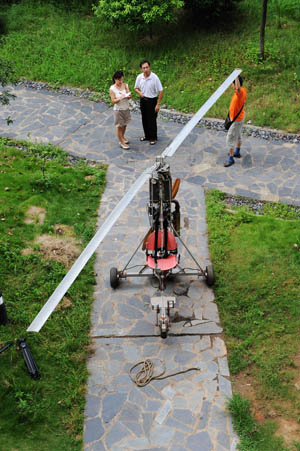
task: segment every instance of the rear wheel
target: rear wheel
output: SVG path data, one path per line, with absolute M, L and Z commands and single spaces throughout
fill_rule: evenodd
M 116 289 L 118 287 L 119 283 L 119 279 L 118 272 L 117 268 L 113 267 L 110 270 L 110 284 L 113 289 Z
M 214 276 L 213 267 L 212 265 L 208 265 L 206 268 L 206 283 L 209 287 L 214 285 Z

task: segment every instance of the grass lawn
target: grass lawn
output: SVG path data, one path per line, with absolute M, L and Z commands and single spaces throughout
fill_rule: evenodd
M 10 140 L 0 139 L 0 285 L 9 318 L 9 324 L 0 328 L 0 347 L 12 340 L 25 336 L 41 373 L 41 380 L 30 379 L 20 352 L 15 345 L 1 354 L 0 391 L 0 450 L 81 450 L 82 440 L 85 386 L 87 378 L 86 360 L 89 350 L 89 338 L 90 310 L 93 297 L 94 274 L 92 260 L 88 263 L 48 321 L 39 333 L 26 333 L 26 329 L 57 286 L 78 254 L 92 237 L 95 231 L 99 202 L 104 189 L 106 168 L 102 166 L 91 167 L 82 162 L 72 167 L 63 152 L 51 146 L 27 145 L 27 152 L 5 144 Z
M 247 108 L 247 119 L 254 124 L 296 132 L 300 131 L 300 113 L 299 106 L 300 84 L 300 4 L 292 15 L 281 5 L 280 28 L 278 24 L 278 13 L 271 1 L 269 5 L 266 32 L 266 59 L 262 64 L 258 59 L 261 2 L 254 0 L 244 0 L 240 2 L 235 16 L 228 22 L 213 29 L 195 29 L 182 18 L 178 25 L 156 27 L 152 41 L 145 35 L 118 30 L 108 31 L 88 9 L 79 10 L 57 3 L 29 0 L 21 0 L 15 3 L 0 5 L 0 13 L 7 21 L 7 32 L 0 41 L 1 55 L 12 63 L 19 77 L 50 82 L 54 86 L 66 85 L 94 89 L 107 101 L 112 74 L 122 68 L 132 91 L 141 59 L 148 58 L 152 64 L 152 68 L 161 78 L 165 92 L 163 103 L 184 112 L 196 112 L 236 66 L 242 68 L 248 93 Z M 209 117 L 225 118 L 232 93 L 230 88 L 209 112 Z M 293 0 L 278 3 L 291 3 Z
M 254 420 L 250 416 L 249 404 L 246 400 L 236 395 L 230 405 L 236 427 L 241 436 L 241 450 L 300 450 L 300 393 L 298 388 L 300 363 L 299 357 L 300 299 L 300 252 L 294 245 L 300 245 L 300 212 L 291 207 L 278 204 L 266 204 L 263 216 L 256 216 L 244 207 L 234 209 L 235 213 L 229 212 L 225 200 L 225 195 L 216 191 L 210 191 L 207 196 L 207 209 L 210 249 L 216 275 L 215 293 L 229 354 L 229 362 L 234 391 L 251 401 Z

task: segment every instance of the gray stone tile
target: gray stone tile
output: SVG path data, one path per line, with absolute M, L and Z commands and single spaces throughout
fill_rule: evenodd
M 185 351 L 186 352 L 178 351 L 174 358 L 175 362 L 179 363 L 183 365 L 189 362 L 195 358 L 195 354 L 191 352 Z
M 142 420 L 144 432 L 144 433 L 148 438 L 154 419 L 154 415 L 151 413 L 145 413 L 143 414 L 142 415 Z
M 130 392 L 128 396 L 129 401 L 130 401 L 139 405 L 142 406 L 146 404 L 147 399 L 141 390 L 137 387 L 133 387 Z
M 229 374 L 230 376 L 229 371 L 227 357 L 221 357 L 223 358 L 218 358 L 218 362 L 220 374 L 223 376 L 227 376 L 228 378 Z
M 166 425 L 176 429 L 176 430 L 180 430 L 189 433 L 193 432 L 193 429 L 188 425 L 184 424 L 181 422 L 173 418 L 168 418 L 165 423 Z
M 87 418 L 91 418 L 97 416 L 98 416 L 100 409 L 100 405 L 101 399 L 98 397 L 87 394 L 86 399 L 85 415 Z
M 123 393 L 108 393 L 104 398 L 102 402 L 102 418 L 104 422 L 105 423 L 109 423 L 120 411 L 121 410 L 124 403 L 126 401 L 127 395 Z
M 161 408 L 162 404 L 162 402 L 161 401 L 149 400 L 148 400 L 146 404 L 146 410 L 149 411 L 156 412 Z
M 99 440 L 104 433 L 104 429 L 101 422 L 99 418 L 93 418 L 95 419 L 87 420 L 85 423 L 84 438 L 84 442 L 88 443 L 94 441 Z
M 105 451 L 105 448 L 102 442 L 103 441 L 99 441 L 92 443 L 88 449 L 88 451 Z
M 224 395 L 229 398 L 233 397 L 232 396 L 232 390 L 230 381 L 225 378 L 226 377 L 220 376 L 218 377 L 219 383 L 219 387 L 220 393 Z
M 200 421 L 198 427 L 199 430 L 205 429 L 208 424 L 208 421 L 210 417 L 211 411 L 211 403 L 207 401 L 203 401 L 202 408 L 200 415 Z
M 118 306 L 118 308 L 120 315 L 131 320 L 135 319 L 139 319 L 144 317 L 143 313 L 140 312 L 140 311 L 133 307 L 128 305 L 127 305 L 122 304 Z
M 123 441 L 120 446 L 125 450 L 143 450 L 149 448 L 150 443 L 146 437 L 139 437 L 137 438 L 130 438 Z
M 193 435 L 189 436 L 186 440 L 187 447 L 189 450 L 196 451 L 209 451 L 214 449 L 213 443 L 212 442 L 207 431 L 203 431 Z
M 162 395 L 161 397 L 161 394 L 151 386 L 149 385 L 148 385 L 144 387 L 141 387 L 141 391 L 145 394 L 150 398 L 155 399 L 159 399 L 163 400 L 164 399 Z
M 222 446 L 225 450 L 230 450 L 230 439 L 228 435 L 224 432 L 219 432 L 217 438 L 218 444 Z
M 172 404 L 169 399 L 166 401 L 165 401 L 161 408 L 157 413 L 155 417 L 155 422 L 159 424 L 165 423 L 164 422 L 165 420 L 172 409 Z
M 152 443 L 156 446 L 165 446 L 165 447 L 169 446 L 175 432 L 172 428 L 163 425 L 157 424 L 155 424 L 152 429 L 152 430 L 150 434 L 150 439 Z
M 135 436 L 139 437 L 143 435 L 143 432 L 142 427 L 140 423 L 127 421 L 122 421 L 122 424 L 128 429 L 135 434 Z
M 182 423 L 190 425 L 190 426 L 194 424 L 195 420 L 195 418 L 191 411 L 190 410 L 184 409 L 175 409 L 172 414 L 172 417 L 178 421 L 182 422 Z
M 110 431 L 107 436 L 105 442 L 108 449 L 110 449 L 113 445 L 129 435 L 129 431 L 123 426 L 118 422 L 116 423 L 115 423 Z
M 213 405 L 211 411 L 211 418 L 209 423 L 210 427 L 217 429 L 219 431 L 226 433 L 227 431 L 227 412 L 222 409 L 221 409 L 215 405 Z
M 180 397 L 176 396 L 173 400 L 173 407 L 179 409 L 183 409 L 187 407 L 187 401 L 185 397 Z
M 141 414 L 141 410 L 139 406 L 137 404 L 129 403 L 131 402 L 127 402 L 123 405 L 122 410 L 120 416 L 120 420 L 125 421 L 129 420 L 138 422 L 140 418 Z

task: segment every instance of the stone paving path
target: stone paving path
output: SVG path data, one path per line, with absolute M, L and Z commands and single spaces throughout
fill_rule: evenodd
M 86 451 L 109 450 L 115 451 L 134 450 L 186 450 L 209 451 L 235 450 L 237 442 L 226 407 L 226 400 L 232 395 L 224 340 L 213 293 L 203 281 L 194 279 L 169 280 L 167 290 L 171 294 L 185 283 L 186 293 L 178 296 L 171 333 L 166 340 L 162 340 L 155 325 L 155 317 L 150 308 L 150 298 L 157 290 L 151 279 L 135 279 L 124 281 L 114 292 L 109 285 L 109 268 L 113 266 L 122 267 L 149 228 L 145 208 L 148 194 L 146 185 L 123 214 L 99 248 L 95 267 L 97 279 L 92 317 L 91 335 L 95 353 L 88 361 L 90 373 L 86 403 L 84 433 L 84 447 Z M 128 152 L 120 149 L 114 134 L 112 109 L 103 104 L 44 91 L 37 91 L 16 87 L 17 99 L 1 110 L 0 135 L 58 144 L 72 155 L 109 163 L 106 190 L 102 199 L 99 220 L 99 226 L 144 168 L 150 166 L 181 129 L 181 125 L 165 121 L 159 121 L 159 140 L 155 148 L 140 142 L 141 122 L 139 115 L 135 114 L 127 132 L 132 146 Z M 177 198 L 180 202 L 183 228 L 181 236 L 204 268 L 209 262 L 203 187 L 214 187 L 230 193 L 268 200 L 279 200 L 300 205 L 300 184 L 298 180 L 300 144 L 282 144 L 244 137 L 243 158 L 230 168 L 224 169 L 223 164 L 226 153 L 224 149 L 225 133 L 196 128 L 185 141 L 170 162 L 173 178 L 181 176 L 182 182 Z M 201 371 L 193 371 L 160 381 L 154 381 L 145 388 L 137 388 L 129 378 L 129 369 L 136 361 L 152 357 L 159 371 L 159 357 L 165 361 L 167 373 L 198 366 Z M 183 266 L 194 266 L 184 248 L 179 247 Z M 8 128 L 1 119 L 10 115 L 15 123 Z M 140 251 L 135 258 L 136 264 L 144 262 L 144 254 Z

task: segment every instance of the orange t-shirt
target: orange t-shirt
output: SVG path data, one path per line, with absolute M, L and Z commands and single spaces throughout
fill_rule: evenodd
M 233 120 L 235 117 L 239 112 L 246 101 L 247 93 L 246 88 L 242 87 L 241 87 L 239 92 L 236 91 L 231 100 L 229 111 L 230 120 Z M 244 119 L 245 115 L 245 108 L 243 108 L 241 112 L 237 118 L 236 117 L 236 121 L 240 121 Z

